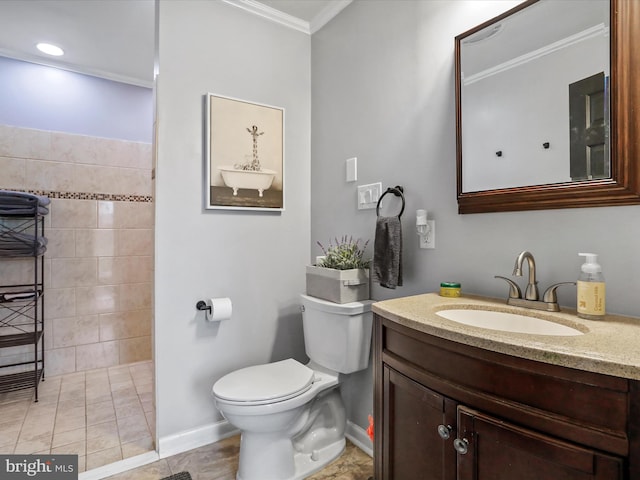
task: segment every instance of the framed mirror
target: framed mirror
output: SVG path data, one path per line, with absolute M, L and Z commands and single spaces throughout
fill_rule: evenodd
M 640 79 L 640 55 L 633 52 L 634 45 L 640 45 L 640 2 L 623 0 L 528 0 L 499 16 L 455 37 L 457 188 L 459 213 L 471 213 L 640 204 Z

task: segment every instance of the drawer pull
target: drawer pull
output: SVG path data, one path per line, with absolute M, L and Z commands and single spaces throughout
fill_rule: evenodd
M 440 437 L 444 440 L 446 440 L 450 438 L 450 434 L 453 428 L 449 425 L 446 426 L 442 424 L 439 424 L 437 428 L 438 433 Z
M 468 450 L 468 441 L 465 437 L 465 439 L 455 439 L 454 442 L 454 447 L 457 452 L 462 455 L 466 454 Z

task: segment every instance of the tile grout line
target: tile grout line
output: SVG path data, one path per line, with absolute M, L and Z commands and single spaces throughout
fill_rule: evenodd
M 57 392 L 56 400 L 55 405 L 55 410 L 51 434 L 49 453 L 51 454 L 54 448 L 53 444 L 53 440 L 55 435 L 55 426 L 59 408 L 59 403 L 62 386 L 62 381 L 61 379 Z M 45 381 L 44 376 L 41 381 L 43 382 Z
M 40 412 L 35 411 L 36 405 L 46 405 L 50 412 L 46 414 L 48 434 L 47 448 L 41 452 L 51 454 L 54 449 L 63 449 L 67 445 L 71 445 L 83 442 L 84 469 L 80 459 L 80 471 L 86 471 L 89 455 L 88 451 L 89 421 L 89 388 L 101 384 L 99 377 L 87 377 L 87 372 L 83 371 L 52 377 L 47 385 L 56 383 L 56 387 L 42 397 L 47 400 L 34 403 L 33 396 L 4 403 L 15 403 L 22 412 L 16 429 L 17 433 L 12 447 L 9 446 L 11 453 L 15 453 L 27 426 L 27 420 L 33 416 L 38 417 Z M 110 406 L 114 414 L 120 460 L 126 459 L 122 433 L 116 410 L 116 402 L 119 390 L 111 390 L 114 385 L 113 380 L 118 380 L 117 375 L 127 372 L 124 384 L 130 382 L 133 392 L 127 389 L 128 395 L 135 392 L 135 406 L 142 416 L 140 426 L 140 438 L 131 441 L 131 449 L 148 448 L 149 440 L 153 443 L 152 427 L 143 403 L 142 395 L 147 393 L 149 383 L 153 384 L 153 379 L 147 370 L 147 360 L 128 365 L 121 365 L 113 367 L 123 367 L 121 373 L 116 370 L 109 374 L 110 367 L 104 368 L 106 387 L 110 390 L 108 395 Z M 80 441 L 70 438 L 61 445 L 54 447 L 55 436 L 64 434 L 68 431 L 59 432 L 56 426 L 61 426 L 57 422 L 61 413 L 61 400 L 64 392 L 67 401 L 72 401 L 74 389 L 82 389 L 83 395 L 82 403 L 77 406 L 82 408 L 84 437 Z M 78 429 L 70 428 L 68 432 Z M 24 441 L 25 446 L 30 442 Z M 47 407 L 42 407 L 45 412 Z M 152 403 L 151 407 L 156 409 Z M 52 406 L 48 407 L 51 402 Z

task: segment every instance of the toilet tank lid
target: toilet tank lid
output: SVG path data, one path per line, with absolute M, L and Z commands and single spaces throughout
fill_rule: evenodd
M 335 314 L 350 315 L 355 315 L 371 311 L 371 306 L 374 302 L 374 300 L 365 300 L 341 304 L 336 303 L 315 297 L 303 294 L 300 294 L 302 304 L 305 308 L 309 308 Z
M 267 364 L 251 366 L 229 373 L 217 381 L 213 387 L 213 394 L 220 399 L 236 402 L 269 403 L 293 397 L 309 389 L 313 383 L 314 371 L 293 359 L 289 359 Z

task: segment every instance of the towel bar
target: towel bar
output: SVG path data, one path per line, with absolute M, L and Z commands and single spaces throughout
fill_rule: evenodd
M 403 192 L 404 190 L 402 186 L 397 186 L 393 187 L 389 187 L 380 197 L 377 203 L 376 212 L 377 216 L 379 216 L 379 210 L 382 199 L 387 193 L 392 193 L 396 196 L 401 197 L 402 202 L 402 206 L 400 211 L 397 217 L 400 217 L 404 211 L 405 205 L 405 200 Z

